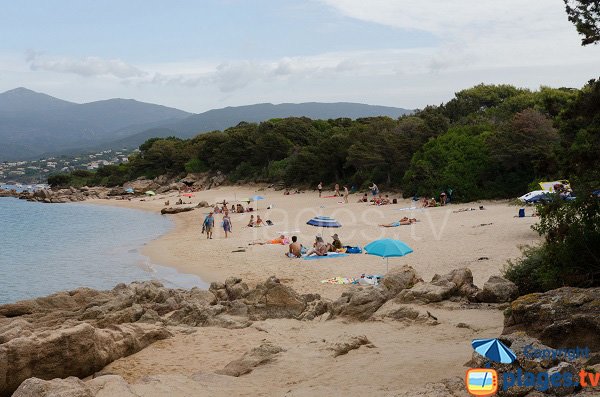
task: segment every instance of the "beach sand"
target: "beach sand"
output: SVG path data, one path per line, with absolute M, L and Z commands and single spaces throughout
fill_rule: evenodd
M 389 396 L 452 376 L 465 376 L 465 364 L 471 357 L 470 339 L 500 335 L 503 325 L 503 313 L 496 309 L 470 309 L 456 304 L 448 303 L 425 307 L 439 319 L 439 326 L 409 325 L 393 321 L 372 321 L 361 323 L 340 320 L 303 322 L 292 320 L 268 320 L 240 330 L 201 328 L 190 334 L 184 332 L 110 365 L 104 371 L 125 376 L 139 395 L 157 396 L 168 394 L 173 396 L 196 395 L 276 395 L 297 396 L 376 395 Z M 258 203 L 260 217 L 273 221 L 273 226 L 246 228 L 250 214 L 231 214 L 233 232 L 227 240 L 219 226 L 222 216 L 216 215 L 215 239 L 209 240 L 200 233 L 202 221 L 209 208 L 169 216 L 176 227 L 168 234 L 146 245 L 142 252 L 154 263 L 173 267 L 181 272 L 198 275 L 206 282 L 223 281 L 230 276 L 240 277 L 251 286 L 274 275 L 300 293 L 318 293 L 329 299 L 337 299 L 349 286 L 324 284 L 319 281 L 337 276 L 357 278 L 361 274 L 383 274 L 386 270 L 386 260 L 364 254 L 312 261 L 284 257 L 287 247 L 279 245 L 247 245 L 252 242 L 275 238 L 281 233 L 297 235 L 301 243 L 310 247 L 318 233 L 328 242 L 332 233 L 338 233 L 344 245 L 363 245 L 375 239 L 385 237 L 401 239 L 415 250 L 406 257 L 389 259 L 390 268 L 411 265 L 426 282 L 436 275 L 466 266 L 472 270 L 475 284 L 481 287 L 490 276 L 500 274 L 507 261 L 520 255 L 519 246 L 537 243 L 540 239 L 531 228 L 537 218 L 515 218 L 519 208 L 504 203 L 490 202 L 451 205 L 444 207 L 411 210 L 415 203 L 400 199 L 398 204 L 378 207 L 356 202 L 360 195 L 351 195 L 349 205 L 339 198 L 319 198 L 315 191 L 285 196 L 282 191 L 241 187 L 225 187 L 196 193 L 190 200 L 195 206 L 201 199 L 212 203 L 226 199 L 231 204 L 237 199 L 258 194 L 266 198 Z M 236 378 L 213 373 L 265 341 L 269 341 L 285 349 L 274 361 L 255 369 L 252 373 Z M 98 200 L 93 203 L 121 206 L 159 212 L 167 199 L 173 204 L 177 198 L 177 193 L 147 198 L 143 201 Z M 366 335 L 375 348 L 364 347 L 333 358 L 329 346 L 352 335 Z M 343 225 L 338 229 L 324 229 L 306 225 L 307 220 L 316 215 L 332 216 Z M 396 221 L 404 216 L 419 219 L 415 225 L 383 229 L 378 224 Z M 477 208 L 473 211 L 453 213 L 462 208 Z M 468 324 L 469 328 L 456 327 L 460 323 Z

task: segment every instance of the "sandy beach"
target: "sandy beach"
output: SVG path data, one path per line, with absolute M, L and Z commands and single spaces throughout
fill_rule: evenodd
M 457 303 L 427 304 L 427 309 L 439 320 L 436 326 L 413 324 L 385 320 L 357 323 L 341 320 L 303 322 L 292 320 L 266 320 L 245 329 L 202 328 L 190 334 L 185 332 L 111 364 L 104 371 L 124 376 L 135 391 L 145 395 L 163 395 L 168 389 L 172 395 L 274 395 L 304 396 L 319 395 L 394 395 L 447 377 L 464 375 L 464 364 L 471 356 L 470 339 L 497 336 L 502 332 L 503 316 L 501 309 L 469 308 Z M 539 238 L 530 226 L 536 222 L 534 217 L 515 218 L 518 208 L 505 203 L 491 202 L 456 204 L 436 208 L 416 209 L 412 200 L 399 200 L 397 205 L 373 206 L 357 202 L 359 195 L 351 195 L 349 205 L 336 197 L 319 197 L 315 191 L 286 196 L 280 190 L 225 187 L 196 193 L 183 200 L 195 206 L 202 199 L 212 204 L 224 199 L 230 202 L 257 194 L 265 197 L 258 205 L 258 215 L 273 222 L 273 226 L 248 228 L 249 213 L 231 215 L 234 232 L 226 239 L 219 225 L 223 215 L 216 215 L 215 239 L 208 240 L 201 233 L 201 223 L 209 209 L 204 208 L 169 216 L 176 225 L 171 232 L 144 246 L 143 253 L 154 263 L 174 267 L 180 272 L 198 275 L 206 282 L 223 281 L 230 276 L 240 277 L 251 286 L 272 275 L 301 293 L 317 293 L 329 299 L 336 300 L 350 286 L 325 284 L 320 281 L 337 276 L 357 277 L 363 274 L 384 274 L 387 264 L 380 258 L 362 254 L 312 261 L 284 257 L 287 247 L 280 245 L 248 245 L 277 237 L 281 233 L 298 236 L 301 243 L 311 246 L 316 235 L 321 234 L 327 242 L 335 231 L 344 244 L 363 246 L 374 239 L 386 237 L 401 239 L 414 249 L 414 253 L 402 258 L 389 259 L 390 268 L 411 265 L 426 282 L 436 274 L 444 274 L 456 268 L 467 267 L 472 270 L 475 285 L 481 286 L 492 275 L 499 275 L 507 260 L 520 256 L 519 246 L 535 243 Z M 236 378 L 214 374 L 218 369 L 264 341 L 273 342 L 285 349 L 274 362 L 257 368 L 250 374 Z M 159 212 L 166 200 L 177 201 L 176 193 L 142 199 L 93 201 L 97 204 L 121 206 Z M 332 343 L 357 335 L 366 335 L 375 347 L 355 350 L 344 356 L 332 358 L 329 349 Z M 307 220 L 316 215 L 332 216 L 343 225 L 337 229 L 324 229 L 306 225 Z M 414 225 L 386 229 L 377 225 L 396 221 L 404 216 L 419 219 Z M 466 208 L 476 209 L 472 211 L 456 212 Z

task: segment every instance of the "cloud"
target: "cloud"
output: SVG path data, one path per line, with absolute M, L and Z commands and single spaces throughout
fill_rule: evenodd
M 46 71 L 62 73 L 70 73 L 86 77 L 107 76 L 111 76 L 120 79 L 132 78 L 146 76 L 145 72 L 119 59 L 104 59 L 97 57 L 87 57 L 80 59 L 75 59 L 63 57 L 52 57 L 50 58 L 42 57 L 40 53 L 29 49 L 26 54 L 26 61 L 29 65 L 30 69 L 34 71 Z

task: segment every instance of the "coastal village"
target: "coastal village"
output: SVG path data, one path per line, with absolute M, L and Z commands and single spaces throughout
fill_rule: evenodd
M 66 173 L 78 170 L 88 170 L 92 171 L 107 165 L 116 165 L 128 162 L 128 157 L 139 149 L 134 150 L 126 148 L 119 150 L 114 150 L 110 149 L 94 152 L 84 153 L 76 155 L 70 155 L 52 156 L 34 160 L 6 161 L 0 162 L 0 184 L 34 184 L 45 183 L 49 175 L 60 173 Z

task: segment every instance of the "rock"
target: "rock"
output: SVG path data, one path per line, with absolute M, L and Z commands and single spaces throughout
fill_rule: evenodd
M 144 193 L 149 190 L 156 190 L 161 186 L 155 182 L 151 180 L 141 178 L 134 181 L 127 182 L 123 186 L 123 190 L 131 188 L 137 193 Z
M 458 295 L 464 297 L 474 300 L 474 296 L 479 290 L 479 288 L 473 284 L 473 276 L 471 270 L 467 268 L 461 268 L 459 269 L 454 269 L 449 273 L 441 276 L 439 275 L 435 275 L 432 280 L 432 282 L 440 281 L 441 280 L 445 280 L 455 284 L 456 286 Z
M 538 293 L 521 296 L 512 302 L 510 308 L 506 310 L 503 334 L 510 334 L 519 331 L 539 340 L 544 344 L 554 348 L 569 348 L 588 346 L 592 352 L 600 352 L 600 301 L 600 288 L 591 288 L 585 289 L 565 287 L 542 293 Z
M 491 276 L 485 284 L 482 290 L 475 295 L 475 299 L 480 302 L 487 303 L 499 303 L 510 302 L 518 296 L 518 288 L 514 283 L 499 276 Z
M 93 374 L 117 359 L 137 352 L 154 342 L 171 336 L 170 332 L 163 328 L 148 324 L 125 324 L 112 326 L 108 329 L 98 329 L 87 323 L 80 323 L 74 326 L 67 323 L 60 328 L 43 332 L 37 332 L 29 336 L 12 339 L 0 346 L 0 395 L 11 394 L 26 378 L 35 377 L 50 379 L 57 377 L 63 378 L 70 376 L 84 377 Z
M 550 379 L 555 374 L 561 374 L 561 376 L 566 373 L 574 374 L 576 377 L 579 370 L 574 367 L 572 363 L 562 362 L 554 367 L 548 370 L 548 378 Z M 568 387 L 562 386 L 556 387 L 550 383 L 550 387 L 547 391 L 548 394 L 552 394 L 558 396 L 563 396 L 572 395 L 577 388 L 573 385 Z
M 221 370 L 216 371 L 217 374 L 226 375 L 236 377 L 252 372 L 255 367 L 266 364 L 272 361 L 277 354 L 284 351 L 281 347 L 274 345 L 269 342 L 265 342 L 258 347 L 253 349 L 249 352 L 245 353 L 240 359 L 232 361 Z
M 385 303 L 386 299 L 381 289 L 370 287 L 351 287 L 348 291 L 344 292 L 340 298 L 332 304 L 331 309 L 332 314 L 348 317 L 362 321 L 367 320 L 374 313 Z
M 245 303 L 249 306 L 248 313 L 251 320 L 261 320 L 269 318 L 296 318 L 301 315 L 306 307 L 306 302 L 291 288 L 280 283 L 279 279 L 273 276 L 264 283 L 257 285 L 256 288 L 247 293 L 245 299 Z
M 196 208 L 192 207 L 179 207 L 175 208 L 169 207 L 171 208 L 165 208 L 161 209 L 161 214 L 165 215 L 166 214 L 177 214 L 179 213 L 192 211 Z
M 95 395 L 89 387 L 82 381 L 75 377 L 69 377 L 65 379 L 60 379 L 44 380 L 34 377 L 32 377 L 24 381 L 18 388 L 12 396 L 17 397 L 94 397 Z
M 437 320 L 429 316 L 426 311 L 412 305 L 404 304 L 395 299 L 392 299 L 383 304 L 370 318 L 372 320 L 382 320 L 387 319 L 409 323 L 426 323 L 430 325 L 434 325 L 438 324 Z
M 411 288 L 420 281 L 422 281 L 417 274 L 415 269 L 405 264 L 402 268 L 393 269 L 387 273 L 383 279 L 382 284 L 386 294 L 390 298 L 395 296 L 403 289 Z
M 241 279 L 233 277 L 231 277 L 226 280 L 225 284 L 225 288 L 229 300 L 235 300 L 243 298 L 247 294 L 249 290 L 247 284 L 243 283 Z
M 445 379 L 439 382 L 433 383 L 429 383 L 422 387 L 413 389 L 409 391 L 394 395 L 397 397 L 470 397 L 470 394 L 466 391 L 464 378 L 456 377 L 455 378 Z
M 344 355 L 351 351 L 359 348 L 364 345 L 371 345 L 371 347 L 374 347 L 366 336 L 363 335 L 359 336 L 352 336 L 341 338 L 346 340 L 336 343 L 330 348 L 333 352 L 333 357 L 337 357 L 341 355 Z
M 419 301 L 425 303 L 439 302 L 448 299 L 457 291 L 457 287 L 454 283 L 444 279 L 440 279 L 430 283 L 420 282 L 410 289 L 403 290 L 398 294 L 397 299 L 401 302 L 408 302 Z
M 209 207 L 209 203 L 208 202 L 203 200 L 204 201 L 200 201 L 196 207 L 197 208 L 204 208 Z

